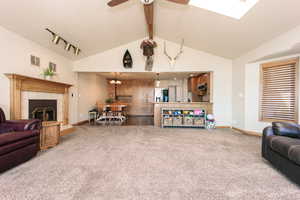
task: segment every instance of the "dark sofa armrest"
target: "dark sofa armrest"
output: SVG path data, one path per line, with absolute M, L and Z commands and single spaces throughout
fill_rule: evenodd
M 40 130 L 41 126 L 41 121 L 36 119 L 32 119 L 34 120 L 7 120 L 4 124 L 5 127 L 13 128 L 14 130 L 19 131 L 37 130 Z
M 2 146 L 8 144 L 9 144 L 22 140 L 32 137 L 36 137 L 37 139 L 37 144 L 39 141 L 39 130 L 32 130 L 28 131 L 24 131 L 14 132 L 4 133 L 0 134 L 0 146 Z
M 269 127 L 264 128 L 263 132 L 262 141 L 262 156 L 266 158 L 267 146 L 267 141 L 266 141 L 268 136 L 270 136 L 274 135 L 274 132 L 272 126 L 267 126 Z
M 286 136 L 290 137 L 299 138 L 300 136 L 300 126 L 298 124 L 291 122 L 272 122 L 272 128 L 275 135 Z
M 275 135 L 273 130 L 272 126 L 267 126 L 269 127 L 264 128 L 263 133 L 263 138 L 265 138 L 272 135 Z

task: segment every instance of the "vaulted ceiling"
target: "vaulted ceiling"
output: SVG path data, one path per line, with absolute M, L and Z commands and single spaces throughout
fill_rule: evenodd
M 108 0 L 29 0 L 4 0 L 0 2 L 0 25 L 25 37 L 55 51 L 60 54 L 74 60 L 101 52 L 130 42 L 147 36 L 145 21 L 142 4 L 137 0 L 132 0 L 114 8 L 109 8 L 106 4 Z M 240 20 L 224 16 L 205 10 L 191 6 L 179 5 L 162 0 L 155 0 L 155 35 L 164 39 L 179 43 L 184 37 L 186 46 L 220 56 L 228 58 L 235 58 L 241 55 L 267 41 L 295 27 L 300 24 L 300 1 L 294 0 L 262 0 Z M 51 29 L 82 49 L 82 54 L 75 57 L 72 53 L 64 51 L 62 47 L 51 44 L 51 35 L 44 30 L 46 27 Z

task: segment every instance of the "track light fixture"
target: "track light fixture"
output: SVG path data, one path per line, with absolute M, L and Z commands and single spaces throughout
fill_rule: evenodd
M 58 44 L 61 38 L 59 37 L 61 36 L 55 35 L 54 34 L 52 42 L 55 44 Z
M 70 50 L 72 46 L 70 43 L 66 42 L 65 43 L 65 49 L 66 51 L 70 51 Z
M 51 33 L 51 34 L 53 38 L 52 37 L 52 42 L 55 44 L 60 44 L 58 43 L 62 40 L 65 44 L 65 45 L 64 49 L 67 51 L 70 51 L 71 48 L 75 49 L 74 50 L 74 54 L 76 55 L 80 55 L 78 54 L 82 51 L 79 48 L 73 45 L 61 37 L 57 34 L 50 30 L 51 29 L 46 28 L 45 30 Z
M 73 49 L 74 47 L 74 53 L 75 55 L 79 55 L 79 54 L 81 50 L 77 47 L 74 46 Z

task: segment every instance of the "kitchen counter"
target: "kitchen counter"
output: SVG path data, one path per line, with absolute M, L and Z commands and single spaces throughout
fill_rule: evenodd
M 204 104 L 212 104 L 214 103 L 206 102 L 154 102 L 154 104 L 170 104 L 175 105 L 173 104 L 178 104 L 182 105 L 183 104 L 190 105 L 197 104 L 195 105 Z
M 193 109 L 197 108 L 201 109 L 205 109 L 207 114 L 213 114 L 213 103 L 207 102 L 155 102 L 154 105 L 154 125 L 160 127 L 161 125 L 161 108 L 170 108 L 189 109 Z

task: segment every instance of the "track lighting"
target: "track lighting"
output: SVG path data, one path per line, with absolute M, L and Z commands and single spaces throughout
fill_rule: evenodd
M 70 51 L 70 50 L 72 46 L 70 43 L 66 43 L 65 45 L 65 49 L 66 51 Z
M 55 44 L 58 44 L 61 38 L 59 38 L 61 37 L 57 35 L 53 35 L 53 40 L 51 41 Z
M 74 53 L 75 55 L 79 55 L 80 51 L 81 51 L 78 47 L 74 47 Z
M 46 28 L 46 32 L 47 31 L 51 33 L 53 38 L 52 37 L 52 42 L 55 44 L 60 44 L 58 43 L 62 40 L 65 44 L 65 45 L 64 49 L 67 51 L 70 51 L 71 48 L 73 48 L 74 52 L 75 55 L 79 55 L 79 54 L 81 51 L 81 49 L 78 49 L 80 48 L 73 45 L 61 37 L 57 34 L 50 30 L 51 29 Z

